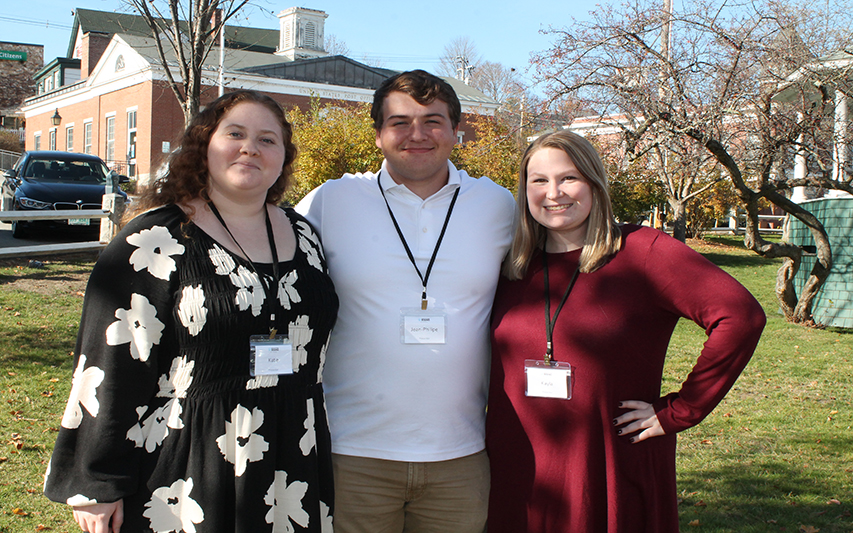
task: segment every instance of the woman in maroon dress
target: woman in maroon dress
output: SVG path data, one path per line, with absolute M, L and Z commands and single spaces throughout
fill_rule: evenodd
M 582 136 L 562 131 L 538 138 L 524 154 L 518 189 L 518 228 L 497 294 L 492 321 L 492 367 L 486 433 L 492 471 L 488 532 L 665 533 L 678 531 L 675 467 L 676 433 L 700 423 L 727 393 L 753 354 L 766 319 L 762 308 L 741 284 L 685 245 L 654 229 L 629 225 L 617 226 L 612 213 L 606 173 L 595 149 Z M 690 374 L 677 392 L 661 395 L 662 370 L 671 333 L 682 316 L 704 328 L 708 338 Z

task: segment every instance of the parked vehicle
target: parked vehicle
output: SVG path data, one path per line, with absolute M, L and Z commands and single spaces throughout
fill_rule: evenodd
M 130 181 L 127 177 L 109 171 L 105 163 L 97 156 L 85 154 L 55 151 L 25 151 L 12 168 L 4 172 L 1 190 L 4 210 L 82 210 L 101 209 L 103 196 L 108 185 L 115 192 L 127 199 L 127 195 L 118 188 L 118 184 Z M 49 227 L 69 229 L 98 228 L 100 219 L 72 218 L 67 220 L 35 221 L 13 221 L 12 226 L 13 237 L 21 239 L 30 228 Z

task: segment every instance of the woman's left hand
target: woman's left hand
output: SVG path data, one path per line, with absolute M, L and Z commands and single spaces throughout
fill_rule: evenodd
M 618 427 L 617 433 L 620 435 L 627 435 L 640 432 L 629 439 L 631 443 L 637 443 L 652 437 L 661 436 L 665 434 L 657 417 L 652 404 L 641 401 L 622 401 L 619 405 L 620 408 L 629 409 L 631 410 L 614 419 L 613 424 Z

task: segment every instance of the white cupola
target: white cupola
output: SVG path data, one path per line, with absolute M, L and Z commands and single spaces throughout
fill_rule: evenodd
M 328 16 L 324 11 L 297 7 L 292 7 L 281 12 L 277 15 L 280 21 L 280 32 L 279 45 L 276 54 L 292 60 L 322 57 L 328 55 L 324 48 L 324 26 L 325 20 Z

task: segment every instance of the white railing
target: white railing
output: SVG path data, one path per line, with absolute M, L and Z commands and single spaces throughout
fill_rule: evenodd
M 728 226 L 718 226 L 711 228 L 707 228 L 703 231 L 707 233 L 726 233 L 741 234 L 745 232 L 745 219 L 746 215 L 740 215 L 737 217 L 730 217 Z M 766 234 L 782 234 L 784 230 L 784 225 L 787 215 L 758 215 L 759 221 L 777 222 L 782 227 L 774 228 L 765 228 L 759 227 L 759 233 Z
M 100 241 L 75 242 L 69 243 L 21 246 L 0 248 L 0 259 L 7 258 L 23 258 L 37 256 L 94 251 L 102 250 L 115 235 L 119 228 L 119 223 L 124 207 L 124 198 L 120 195 L 113 193 L 103 195 L 102 209 L 84 210 L 43 210 L 0 211 L 0 222 L 10 223 L 20 221 L 85 219 L 101 219 Z
M 4 170 L 11 169 L 16 161 L 18 160 L 22 153 L 12 151 L 4 150 L 0 150 L 0 170 Z
M 25 141 L 26 133 L 26 129 L 22 128 L 13 129 L 0 127 L 0 131 L 10 132 L 18 136 L 19 141 L 23 144 Z

